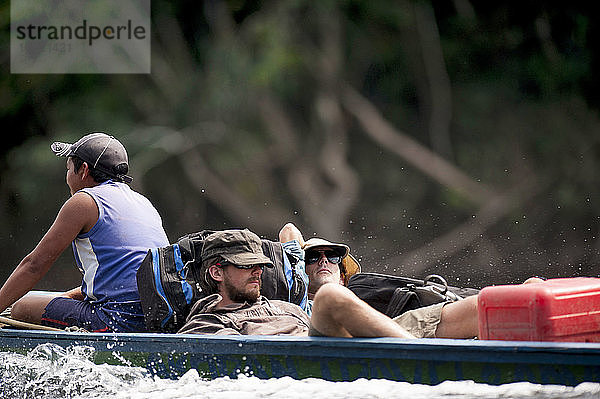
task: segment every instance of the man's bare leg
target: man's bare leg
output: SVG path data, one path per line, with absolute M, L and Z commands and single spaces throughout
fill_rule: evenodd
M 478 336 L 478 323 L 477 300 L 477 294 L 458 301 L 447 304 L 443 307 L 440 320 L 435 333 L 436 338 L 453 338 L 457 339 L 464 338 L 472 338 Z
M 42 315 L 44 314 L 46 307 L 51 300 L 60 295 L 49 295 L 28 293 L 12 305 L 11 316 L 13 319 L 36 324 L 41 324 Z
M 50 301 L 57 297 L 64 297 L 73 299 L 83 301 L 85 297 L 81 291 L 81 287 L 77 287 L 73 289 L 62 293 L 55 293 L 51 292 L 38 294 L 30 292 L 13 304 L 11 311 L 11 316 L 13 319 L 36 324 L 41 324 L 41 320 L 47 306 Z
M 341 285 L 333 283 L 328 283 L 319 288 L 315 296 L 312 310 L 311 325 L 323 335 L 335 337 L 389 337 L 416 338 L 385 315 L 379 312 L 357 297 L 352 291 Z
M 436 338 L 472 338 L 478 336 L 478 322 L 477 299 L 476 295 L 445 305 L 442 311 L 441 320 L 436 329 Z M 522 284 L 540 283 L 545 281 L 543 279 L 536 277 L 530 277 Z

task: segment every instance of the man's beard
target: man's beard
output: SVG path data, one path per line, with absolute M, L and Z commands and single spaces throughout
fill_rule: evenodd
M 227 294 L 232 301 L 240 303 L 244 302 L 255 303 L 260 296 L 260 287 L 261 282 L 260 278 L 258 281 L 259 286 L 255 289 L 248 289 L 245 291 L 241 291 L 231 284 L 226 278 L 223 282 L 224 284 L 224 289 L 226 290 Z

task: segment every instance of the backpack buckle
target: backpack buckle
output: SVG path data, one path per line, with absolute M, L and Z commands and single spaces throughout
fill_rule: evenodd
M 432 274 L 427 276 L 424 278 L 424 286 L 430 285 L 430 286 L 441 294 L 444 295 L 447 293 L 448 289 L 448 285 L 446 281 L 442 276 L 436 274 Z M 435 282 L 431 280 L 437 279 L 440 282 Z

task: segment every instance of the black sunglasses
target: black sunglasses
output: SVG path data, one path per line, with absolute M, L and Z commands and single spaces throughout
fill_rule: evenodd
M 314 250 L 310 250 L 306 252 L 305 259 L 306 264 L 312 264 L 318 262 L 321 257 L 321 254 L 324 254 L 330 263 L 337 264 L 341 262 L 342 258 L 338 253 L 332 250 L 318 251 Z
M 214 264 L 219 267 L 225 267 L 223 266 L 231 265 L 239 269 L 251 269 L 255 267 L 255 266 L 259 266 L 263 271 L 264 269 L 265 264 L 258 264 L 240 265 L 225 261 L 224 261 Z

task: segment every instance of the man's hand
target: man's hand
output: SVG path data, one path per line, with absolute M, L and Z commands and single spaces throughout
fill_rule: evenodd
M 77 287 L 65 292 L 60 296 L 64 297 L 82 301 L 86 298 L 85 297 L 82 292 L 81 287 Z

